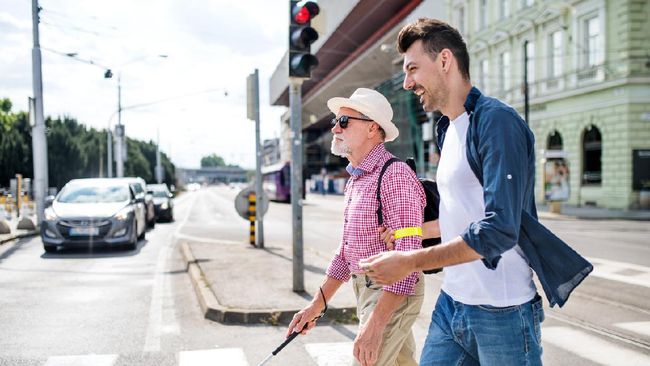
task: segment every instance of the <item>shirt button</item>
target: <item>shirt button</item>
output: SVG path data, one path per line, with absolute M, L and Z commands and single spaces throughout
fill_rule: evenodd
M 508 174 L 507 177 L 507 179 L 510 179 L 508 180 L 512 179 L 512 175 L 510 174 Z

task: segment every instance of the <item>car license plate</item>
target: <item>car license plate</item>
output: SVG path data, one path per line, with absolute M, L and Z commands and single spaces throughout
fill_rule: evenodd
M 99 228 L 93 227 L 78 227 L 74 228 L 71 228 L 69 232 L 70 236 L 95 236 L 99 234 Z

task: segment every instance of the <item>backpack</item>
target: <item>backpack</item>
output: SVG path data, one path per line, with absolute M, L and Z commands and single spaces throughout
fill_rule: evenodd
M 439 205 L 440 199 L 436 182 L 426 178 L 418 178 L 424 190 L 426 198 L 426 205 L 423 214 L 424 222 L 432 221 L 438 219 L 439 213 Z M 376 212 L 379 226 L 383 226 L 383 215 L 380 190 L 383 176 L 386 170 L 392 163 L 402 161 L 399 159 L 394 157 L 385 162 L 379 175 L 377 189 L 377 199 L 379 204 Z M 436 238 L 422 239 L 422 245 L 424 248 L 439 244 L 441 243 L 441 237 Z M 416 172 L 415 162 L 413 158 L 408 158 L 405 163 L 415 172 Z M 440 272 L 443 268 L 437 268 L 435 269 L 422 271 L 426 274 L 431 274 Z

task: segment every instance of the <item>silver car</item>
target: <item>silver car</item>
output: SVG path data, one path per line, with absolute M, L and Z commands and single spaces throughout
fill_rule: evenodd
M 138 240 L 144 239 L 147 225 L 145 215 L 144 196 L 137 197 L 131 186 L 123 180 L 111 179 L 75 179 L 67 183 L 45 211 L 44 218 L 41 228 L 41 235 L 44 246 L 45 252 L 54 252 L 59 247 L 90 247 L 102 245 L 114 246 L 123 245 L 130 249 L 135 249 Z

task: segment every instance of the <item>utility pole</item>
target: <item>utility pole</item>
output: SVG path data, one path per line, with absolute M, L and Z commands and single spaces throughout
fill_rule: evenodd
M 299 78 L 290 78 L 289 91 L 291 116 L 290 114 L 291 142 L 291 189 L 293 248 L 293 292 L 304 292 L 304 272 L 302 202 L 303 193 L 302 166 L 302 121 L 301 88 L 303 80 Z
M 34 175 L 34 194 L 36 203 L 37 223 L 39 226 L 42 221 L 44 216 L 45 202 L 48 186 L 48 173 L 47 142 L 45 131 L 43 104 L 42 72 L 41 65 L 41 54 L 39 36 L 39 14 L 40 8 L 38 4 L 38 0 L 32 0 L 33 41 L 32 58 L 33 86 L 34 101 L 33 105 L 34 121 L 32 132 L 33 167 Z
M 247 88 L 248 118 L 255 121 L 255 146 L 256 160 L 255 183 L 256 209 L 255 213 L 257 226 L 255 235 L 256 245 L 257 248 L 264 248 L 263 212 L 263 178 L 261 172 L 262 158 L 260 131 L 259 96 L 259 76 L 258 69 L 255 69 L 254 73 L 249 75 L 247 79 Z
M 107 129 L 107 177 L 112 179 L 113 175 L 113 149 L 112 136 L 112 132 L 110 128 L 110 123 Z
M 124 136 L 125 134 L 124 127 L 121 122 L 121 114 L 122 110 L 121 103 L 121 75 L 118 75 L 118 123 L 115 127 L 116 147 L 115 155 L 116 165 L 116 176 L 120 178 L 124 177 Z
M 528 73 L 528 49 L 527 51 L 528 45 L 528 40 L 525 40 L 523 47 L 524 47 L 523 52 L 524 55 L 523 60 L 524 63 L 523 66 L 524 82 L 523 80 L 524 103 L 524 118 L 526 123 L 529 124 L 529 96 Z
M 163 180 L 163 173 L 161 164 L 160 153 L 160 145 L 159 130 L 158 128 L 157 134 L 156 155 L 156 180 L 158 184 L 161 184 Z

